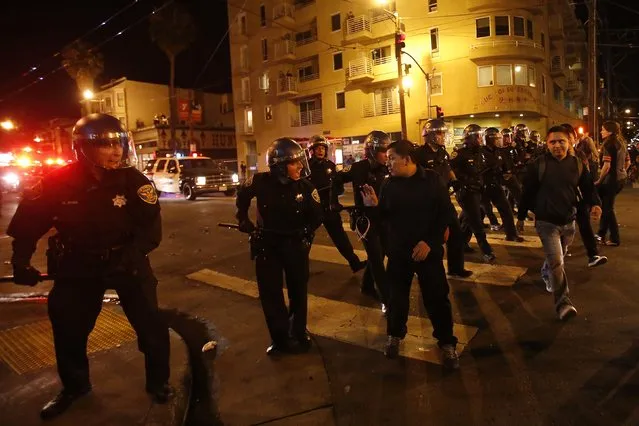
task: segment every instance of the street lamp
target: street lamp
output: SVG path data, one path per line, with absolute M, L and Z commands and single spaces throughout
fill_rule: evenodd
M 5 130 L 14 130 L 15 128 L 15 124 L 10 120 L 8 119 L 1 122 L 0 123 L 0 127 Z
M 94 98 L 94 94 L 92 90 L 89 89 L 85 89 L 83 92 L 83 98 L 86 100 L 90 100 Z
M 628 108 L 626 109 L 625 110 L 625 114 L 630 114 L 631 112 L 632 111 Z

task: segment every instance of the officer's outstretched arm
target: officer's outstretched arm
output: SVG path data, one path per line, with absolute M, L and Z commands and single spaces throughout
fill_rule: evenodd
M 251 201 L 256 195 L 256 183 L 254 180 L 254 176 L 252 176 L 246 180 L 240 187 L 237 192 L 236 203 L 237 210 L 236 217 L 239 223 L 245 222 L 249 220 L 248 211 L 250 207 Z

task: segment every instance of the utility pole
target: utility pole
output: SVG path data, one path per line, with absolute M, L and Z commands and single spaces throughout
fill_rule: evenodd
M 596 136 L 598 132 L 598 108 L 598 96 L 599 84 L 597 70 L 597 0 L 592 0 L 589 4 L 589 38 L 590 68 L 589 72 L 590 82 L 589 89 L 590 93 L 590 97 L 588 125 L 590 132 L 590 134 Z
M 396 26 L 395 41 L 395 50 L 397 66 L 399 94 L 399 103 L 400 111 L 401 129 L 402 139 L 407 139 L 406 109 L 405 108 L 405 95 L 403 81 L 402 50 L 405 46 L 404 40 L 406 35 L 401 30 L 400 20 L 398 15 L 394 13 Z

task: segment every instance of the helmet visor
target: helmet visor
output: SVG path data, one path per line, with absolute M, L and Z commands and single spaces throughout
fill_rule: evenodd
M 107 169 L 118 169 L 122 168 L 135 167 L 137 163 L 137 159 L 134 142 L 130 132 L 108 132 L 103 134 L 91 134 L 90 137 L 76 140 L 74 148 L 78 157 L 82 156 L 87 160 L 97 166 Z

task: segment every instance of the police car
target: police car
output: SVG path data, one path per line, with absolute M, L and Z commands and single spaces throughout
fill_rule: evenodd
M 235 195 L 239 182 L 238 174 L 224 167 L 210 158 L 198 156 L 188 157 L 168 157 L 151 160 L 147 163 L 143 172 L 153 183 L 159 195 L 163 193 L 182 193 L 187 200 L 195 200 L 199 195 L 221 192 L 228 196 Z

